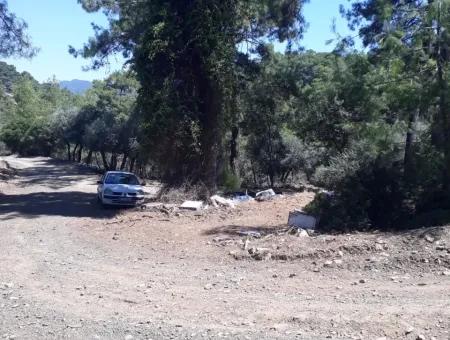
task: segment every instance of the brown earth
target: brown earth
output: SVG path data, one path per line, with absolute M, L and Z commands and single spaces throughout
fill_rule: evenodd
M 2 185 L 0 203 L 0 338 L 31 339 L 271 339 L 411 339 L 450 339 L 450 230 L 446 227 L 398 233 L 359 233 L 344 235 L 299 235 L 289 233 L 285 224 L 289 210 L 302 207 L 314 197 L 312 193 L 288 195 L 269 202 L 249 202 L 232 209 L 211 209 L 201 213 L 164 210 L 135 210 L 103 209 L 96 204 L 95 191 L 96 176 L 83 167 L 44 158 L 22 159 L 7 157 L 9 164 L 17 169 L 17 176 Z M 247 231 L 260 232 L 260 238 L 245 236 Z

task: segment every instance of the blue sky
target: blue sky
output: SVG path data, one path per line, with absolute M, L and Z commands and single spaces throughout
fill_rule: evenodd
M 31 60 L 9 59 L 5 61 L 16 66 L 19 71 L 29 71 L 38 81 L 44 81 L 54 76 L 59 80 L 83 79 L 88 80 L 105 78 L 111 72 L 121 67 L 120 58 L 112 58 L 110 67 L 96 72 L 91 71 L 87 72 L 83 71 L 82 67 L 89 64 L 89 60 L 77 59 L 68 54 L 68 44 L 79 48 L 92 35 L 91 22 L 99 24 L 107 24 L 103 14 L 89 14 L 83 11 L 77 0 L 8 0 L 10 10 L 27 22 L 29 26 L 29 31 L 35 45 L 41 49 L 37 57 Z M 333 17 L 337 20 L 338 31 L 343 34 L 348 33 L 345 21 L 341 18 L 338 10 L 340 3 L 347 4 L 347 0 L 310 0 L 309 4 L 305 5 L 304 14 L 309 24 L 309 28 L 302 43 L 304 47 L 318 51 L 329 51 L 333 47 L 325 45 L 325 41 L 334 37 L 331 28 Z

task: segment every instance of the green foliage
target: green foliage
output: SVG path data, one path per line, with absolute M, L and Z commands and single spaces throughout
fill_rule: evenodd
M 450 114 L 449 88 L 450 56 L 450 0 L 426 1 L 355 0 L 345 15 L 351 27 L 358 31 L 368 51 L 353 51 L 352 39 L 346 36 L 331 54 L 293 50 L 293 43 L 301 37 L 304 27 L 300 0 L 213 0 L 209 1 L 153 0 L 132 1 L 106 0 L 78 0 L 88 12 L 103 11 L 108 17 L 110 26 L 105 29 L 95 26 L 95 36 L 80 50 L 70 49 L 74 55 L 93 59 L 92 68 L 102 67 L 113 53 L 122 53 L 127 61 L 128 72 L 117 72 L 106 80 L 95 82 L 93 88 L 82 97 L 72 95 L 58 88 L 55 80 L 40 85 L 27 74 L 17 74 L 13 68 L 0 63 L 0 137 L 12 151 L 24 154 L 49 154 L 66 149 L 68 159 L 82 161 L 83 151 L 88 163 L 94 158 L 105 169 L 127 168 L 160 175 L 168 185 L 187 189 L 168 191 L 168 196 L 183 198 L 194 187 L 197 196 L 207 197 L 219 184 L 230 190 L 237 190 L 240 186 L 297 185 L 306 180 L 333 192 L 333 195 L 319 195 L 308 209 L 321 217 L 321 227 L 325 230 L 345 230 L 375 228 L 404 228 L 412 217 L 419 224 L 426 216 L 442 223 L 450 209 Z M 287 53 L 277 53 L 270 44 L 272 40 L 287 42 Z
M 4 58 L 14 56 L 29 58 L 33 57 L 37 53 L 37 49 L 33 47 L 29 37 L 26 32 L 27 28 L 27 24 L 13 13 L 8 10 L 7 1 L 5 0 L 0 0 L 0 57 Z
M 351 175 L 342 178 L 340 182 L 334 184 L 335 190 L 332 195 L 320 195 L 305 210 L 320 217 L 320 223 L 319 228 L 324 231 L 338 231 L 363 230 L 371 228 L 386 229 L 397 229 L 403 226 L 403 223 L 410 213 L 406 205 L 406 198 L 401 170 L 393 164 L 383 165 L 379 164 L 379 160 L 375 160 L 359 168 L 359 169 Z
M 57 137 L 52 122 L 52 115 L 58 110 L 63 110 L 67 109 L 73 105 L 74 101 L 71 95 L 66 90 L 61 90 L 56 82 L 50 82 L 41 85 L 28 74 L 17 75 L 16 81 L 10 84 L 13 93 L 5 93 L 0 99 L 3 104 L 0 112 L 2 120 L 0 127 L 0 138 L 11 151 L 23 155 L 40 155 L 49 156 L 54 152 L 57 145 Z
M 139 98 L 139 106 L 144 123 L 143 144 L 153 158 L 158 161 L 168 181 L 178 182 L 186 180 L 201 181 L 213 191 L 221 173 L 220 152 L 223 146 L 225 124 L 235 105 L 234 79 L 235 73 L 234 63 L 240 43 L 248 43 L 255 47 L 267 38 L 290 42 L 300 37 L 303 31 L 304 23 L 301 11 L 302 0 L 265 0 L 237 1 L 233 0 L 193 1 L 145 1 L 133 2 L 101 0 L 97 1 L 81 0 L 84 9 L 91 12 L 102 10 L 109 16 L 109 29 L 96 28 L 95 36 L 80 52 L 71 47 L 72 54 L 94 59 L 93 68 L 101 67 L 109 55 L 120 51 L 129 61 L 137 75 L 142 87 Z
M 2 61 L 0 61 L 0 83 L 2 88 L 4 92 L 9 94 L 12 93 L 13 87 L 13 85 L 17 83 L 20 79 L 21 78 L 21 74 L 17 71 L 15 67 L 6 63 Z
M 241 186 L 241 181 L 238 175 L 234 174 L 234 173 L 227 169 L 224 171 L 222 184 L 225 190 L 225 191 L 234 192 L 239 190 Z

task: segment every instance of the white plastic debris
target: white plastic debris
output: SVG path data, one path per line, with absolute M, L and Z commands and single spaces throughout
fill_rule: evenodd
M 213 204 L 214 205 L 223 206 L 233 208 L 235 207 L 235 205 L 232 200 L 227 199 L 217 195 L 215 195 L 210 198 L 210 199 Z
M 197 211 L 202 210 L 204 207 L 203 201 L 185 201 L 180 207 L 180 209 Z
M 255 201 L 253 200 L 255 199 L 247 194 L 249 193 L 236 193 L 233 198 L 233 203 L 237 205 L 238 204 L 245 202 Z
M 266 190 L 256 193 L 256 200 L 260 201 L 264 201 L 272 199 L 276 194 L 273 189 L 269 189 L 267 190 Z
M 300 210 L 296 210 L 294 211 L 289 213 L 288 225 L 292 227 L 307 229 L 315 229 L 317 224 L 317 220 L 318 219 L 313 216 L 307 214 Z

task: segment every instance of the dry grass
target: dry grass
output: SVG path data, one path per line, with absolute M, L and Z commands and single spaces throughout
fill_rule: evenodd
M 156 199 L 158 202 L 169 203 L 175 203 L 180 204 L 188 200 L 204 200 L 209 197 L 207 188 L 202 184 L 193 184 L 186 182 L 180 186 L 176 187 L 166 185 L 162 187 L 157 196 Z

